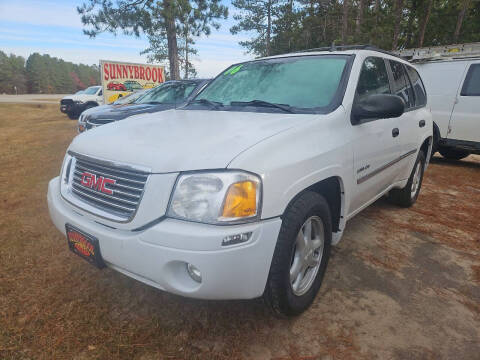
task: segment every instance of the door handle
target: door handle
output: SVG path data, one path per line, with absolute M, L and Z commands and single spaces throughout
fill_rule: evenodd
M 400 133 L 398 128 L 394 128 L 393 130 L 392 128 L 392 135 L 393 137 L 397 137 L 399 134 Z
M 419 123 L 419 127 L 424 127 L 426 123 L 425 120 L 420 120 Z

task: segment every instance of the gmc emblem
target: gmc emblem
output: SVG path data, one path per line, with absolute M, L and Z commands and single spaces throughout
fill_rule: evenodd
M 99 176 L 98 177 L 94 174 L 87 172 L 83 172 L 81 180 L 81 185 L 107 194 L 112 195 L 113 194 L 113 190 L 106 187 L 106 185 L 111 184 L 115 184 L 116 180 Z

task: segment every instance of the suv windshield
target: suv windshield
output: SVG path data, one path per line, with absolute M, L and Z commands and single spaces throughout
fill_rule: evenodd
M 117 105 L 128 104 L 135 102 L 136 100 L 142 96 L 146 95 L 144 94 L 149 90 L 142 90 L 135 92 L 119 98 L 113 104 Z
M 178 104 L 184 102 L 196 87 L 198 85 L 194 82 L 168 82 L 151 90 L 134 102 L 137 103 L 176 103 Z
M 254 61 L 232 66 L 210 83 L 194 100 L 192 104 L 210 105 L 211 108 L 226 110 L 225 106 L 251 106 L 295 112 L 295 110 L 305 110 L 316 111 L 326 107 L 332 103 L 339 87 L 340 81 L 348 60 L 348 56 L 330 55 L 315 55 L 311 56 L 305 56 L 269 59 Z
M 99 87 L 100 86 L 96 86 L 94 87 L 90 87 L 84 90 L 84 94 L 91 95 L 95 94 L 98 91 Z

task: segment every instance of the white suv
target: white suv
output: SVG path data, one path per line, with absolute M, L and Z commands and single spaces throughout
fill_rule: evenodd
M 321 285 L 330 254 L 330 247 L 340 240 L 348 220 L 384 194 L 400 206 L 410 206 L 416 201 L 431 149 L 432 123 L 423 86 L 413 88 L 411 76 L 419 74 L 407 62 L 381 51 L 352 49 L 343 51 L 316 51 L 271 57 L 235 65 L 223 72 L 183 108 L 145 115 L 104 126 L 76 137 L 67 151 L 60 175 L 49 182 L 48 201 L 51 218 L 58 229 L 66 235 L 71 250 L 101 268 L 106 265 L 142 282 L 166 291 L 190 297 L 209 299 L 248 299 L 263 296 L 276 312 L 288 315 L 298 315 L 311 304 Z

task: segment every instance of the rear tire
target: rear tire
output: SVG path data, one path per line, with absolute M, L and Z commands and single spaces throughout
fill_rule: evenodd
M 332 232 L 332 224 L 330 209 L 325 198 L 317 193 L 309 191 L 299 196 L 287 209 L 282 220 L 282 224 L 275 249 L 269 274 L 264 294 L 264 299 L 277 315 L 292 316 L 299 315 L 309 307 L 314 300 L 321 286 L 330 255 Z
M 388 196 L 388 200 L 392 203 L 399 206 L 406 207 L 410 207 L 416 202 L 421 188 L 425 166 L 425 154 L 421 150 L 418 155 L 410 176 L 408 180 L 407 185 L 402 189 L 393 189 L 389 192 Z
M 449 160 L 460 160 L 470 155 L 470 152 L 463 150 L 459 150 L 452 148 L 444 148 L 440 147 L 438 150 L 443 157 Z

